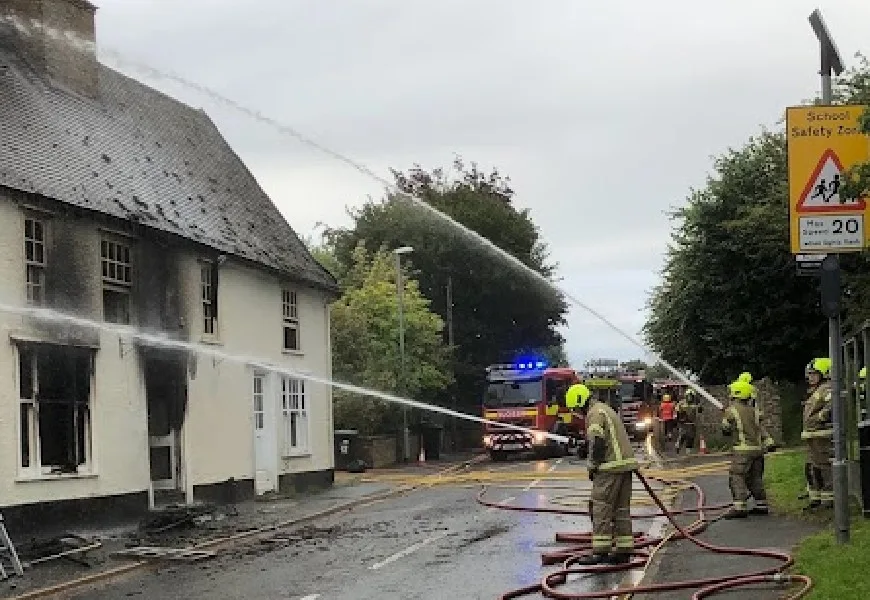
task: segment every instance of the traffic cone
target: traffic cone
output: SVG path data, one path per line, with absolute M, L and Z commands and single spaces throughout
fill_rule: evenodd
M 703 435 L 700 436 L 699 453 L 702 454 L 707 454 L 707 447 L 705 439 Z
M 425 464 L 426 460 L 425 449 L 421 444 L 420 451 L 418 457 L 418 463 L 423 464 Z

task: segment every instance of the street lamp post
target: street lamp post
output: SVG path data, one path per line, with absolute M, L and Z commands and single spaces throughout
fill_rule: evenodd
M 412 252 L 413 248 L 409 246 L 403 246 L 394 250 L 396 265 L 396 271 L 399 335 L 400 370 L 399 374 L 400 393 L 405 394 L 405 375 L 406 371 L 405 348 L 404 315 L 404 285 L 401 264 L 401 255 Z M 403 405 L 402 409 L 403 423 L 403 456 L 404 462 L 410 461 L 410 443 L 408 423 L 408 409 L 407 405 Z

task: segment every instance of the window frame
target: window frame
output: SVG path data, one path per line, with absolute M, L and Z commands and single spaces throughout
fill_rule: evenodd
M 18 408 L 16 416 L 17 446 L 17 472 L 22 479 L 56 479 L 97 476 L 94 458 L 94 437 L 95 371 L 95 348 L 78 346 L 69 346 L 22 340 L 13 340 L 15 349 L 14 355 L 15 365 L 15 383 Z M 83 403 L 72 400 L 71 404 L 75 407 L 74 428 L 78 425 L 79 419 L 82 419 L 84 428 L 83 439 L 76 433 L 75 442 L 77 454 L 81 443 L 84 456 L 81 464 L 77 464 L 75 472 L 55 472 L 56 465 L 43 465 L 42 460 L 42 446 L 40 432 L 38 354 L 40 346 L 52 346 L 56 348 L 71 348 L 88 351 L 88 392 L 87 401 Z M 21 388 L 22 382 L 21 371 L 24 346 L 29 346 L 31 350 L 30 362 L 31 398 L 22 398 Z M 24 436 L 25 428 L 27 432 L 27 451 L 28 463 L 25 467 Z M 25 425 L 23 416 L 26 409 L 28 417 Z M 83 417 L 78 413 L 80 409 L 83 413 Z
M 100 270 L 102 315 L 104 321 L 119 325 L 134 325 L 133 300 L 133 292 L 135 277 L 134 267 L 135 263 L 134 245 L 130 239 L 122 239 L 103 232 L 100 237 Z M 115 294 L 124 299 L 125 305 L 126 321 L 107 321 L 106 293 Z M 113 276 L 109 274 L 113 269 L 116 274 L 119 270 L 126 275 L 122 277 Z M 118 252 L 126 253 L 126 256 L 118 257 Z M 112 256 L 110 249 L 114 249 L 114 256 Z
M 25 214 L 23 228 L 24 269 L 25 299 L 27 306 L 46 306 L 46 293 L 47 249 L 47 222 L 45 218 L 37 215 Z M 32 289 L 39 289 L 41 296 L 38 301 L 34 301 Z M 41 239 L 37 239 L 35 232 L 37 224 L 41 230 Z M 32 258 L 28 256 L 28 247 L 31 243 L 34 249 Z M 32 272 L 40 280 L 35 283 L 30 281 Z M 37 258 L 37 248 L 41 248 L 42 254 L 41 261 Z M 28 236 L 28 223 L 32 223 L 32 232 Z
M 202 329 L 202 338 L 211 341 L 219 339 L 220 327 L 218 300 L 219 288 L 219 262 L 203 259 L 199 263 L 199 303 L 201 314 L 200 322 Z
M 280 375 L 280 390 L 279 394 L 282 428 L 281 453 L 284 458 L 311 455 L 311 431 L 310 408 L 305 387 L 305 380 L 288 376 Z M 294 424 L 296 427 L 294 437 Z
M 299 313 L 299 295 L 297 290 L 287 286 L 281 286 L 281 292 L 282 314 L 282 351 L 288 353 L 302 353 L 301 332 Z M 295 333 L 296 347 L 287 347 L 287 330 L 293 330 Z

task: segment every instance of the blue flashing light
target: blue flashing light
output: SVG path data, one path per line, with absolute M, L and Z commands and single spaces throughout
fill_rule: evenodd
M 513 367 L 518 370 L 541 370 L 547 368 L 547 363 L 542 360 L 531 360 L 527 361 L 524 359 L 519 362 L 514 364 Z

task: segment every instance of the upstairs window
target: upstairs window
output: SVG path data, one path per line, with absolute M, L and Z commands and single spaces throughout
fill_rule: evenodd
M 35 306 L 43 306 L 45 299 L 45 271 L 46 267 L 45 244 L 45 227 L 43 221 L 32 218 L 25 218 L 24 246 L 25 250 L 25 275 L 27 304 Z
M 131 306 L 132 273 L 131 250 L 129 245 L 104 238 L 101 242 L 101 270 L 103 289 L 103 307 L 104 319 L 108 322 L 120 324 L 130 324 Z
M 200 264 L 201 299 L 203 310 L 203 333 L 208 336 L 217 336 L 218 302 L 218 268 L 216 264 L 209 262 Z
M 283 349 L 290 351 L 297 351 L 301 349 L 299 332 L 299 322 L 298 299 L 296 292 L 288 289 L 282 289 L 283 338 Z

